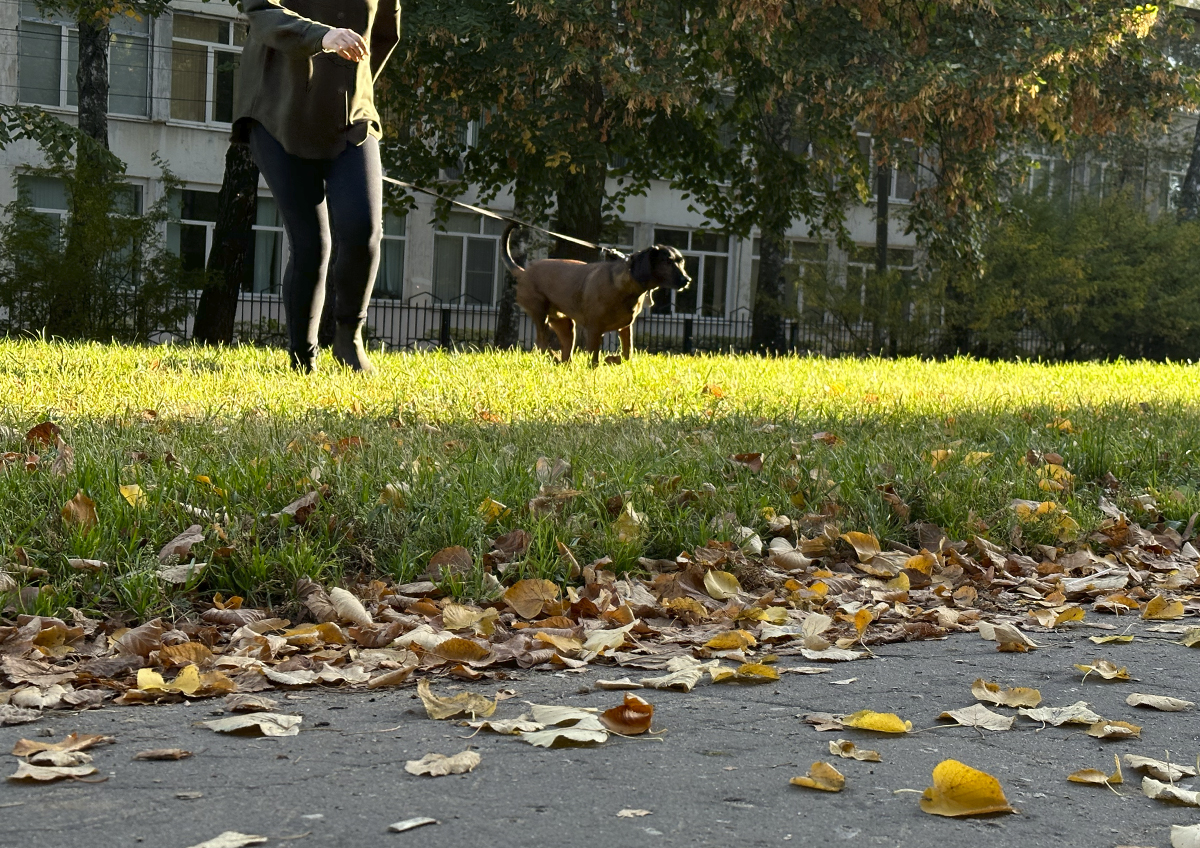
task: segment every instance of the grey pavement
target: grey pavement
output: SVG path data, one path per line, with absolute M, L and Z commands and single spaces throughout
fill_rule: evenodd
M 1124 704 L 1131 691 L 1200 700 L 1199 651 L 1157 637 L 1098 647 L 1085 638 L 1100 631 L 1081 629 L 1037 637 L 1046 647 L 1028 654 L 1003 654 L 973 633 L 945 640 L 878 647 L 876 659 L 834 665 L 822 675 L 785 674 L 779 682 L 756 686 L 702 683 L 691 693 L 640 691 L 656 708 L 654 726 L 662 740 L 614 738 L 596 748 L 539 749 L 512 737 L 472 732 L 451 721 L 428 720 L 413 688 L 368 692 L 307 690 L 281 695 L 278 711 L 304 715 L 301 734 L 280 739 L 232 737 L 193 725 L 220 707 L 220 701 L 54 714 L 34 724 L 0 728 L 4 774 L 16 769 L 11 745 L 52 728 L 56 739 L 71 731 L 112 734 L 117 744 L 92 750 L 102 783 L 0 784 L 0 846 L 187 848 L 229 829 L 269 837 L 268 846 L 648 846 L 1011 846 L 1169 846 L 1170 826 L 1200 824 L 1200 808 L 1166 806 L 1140 794 L 1140 777 L 1127 769 L 1118 795 L 1108 788 L 1068 783 L 1066 775 L 1087 766 L 1112 771 L 1113 754 L 1134 753 L 1194 765 L 1200 748 L 1200 712 L 1161 713 Z M 1010 732 L 939 726 L 938 713 L 974 704 L 969 685 L 977 677 L 1041 689 L 1044 707 L 1088 701 L 1098 714 L 1143 725 L 1141 740 L 1103 741 L 1072 727 L 1044 727 L 1021 718 Z M 917 792 L 929 785 L 933 766 L 950 757 L 997 776 L 1018 813 L 981 819 L 946 819 L 921 812 Z M 525 701 L 606 708 L 621 702 L 621 693 L 595 690 L 592 681 L 640 672 L 595 665 L 584 673 L 521 672 L 516 682 L 436 683 L 435 691 L 516 689 L 519 695 L 501 703 L 496 718 L 516 717 Z M 848 713 L 865 708 L 898 713 L 922 732 L 886 737 L 860 731 L 818 732 L 797 717 L 808 712 Z M 471 774 L 436 778 L 409 776 L 403 764 L 431 752 L 454 754 L 470 746 L 483 757 Z M 841 794 L 820 793 L 788 785 L 817 760 L 831 761 L 848 779 Z M 1102 656 L 1127 666 L 1138 682 L 1091 682 L 1071 666 Z M 882 764 L 831 758 L 827 744 L 840 736 L 882 753 Z M 141 749 L 173 746 L 191 749 L 196 756 L 179 761 L 131 761 Z M 440 823 L 403 833 L 388 833 L 388 824 L 421 815 Z M 650 810 L 646 817 L 618 817 L 624 809 Z M 782 667 L 804 664 L 784 657 Z

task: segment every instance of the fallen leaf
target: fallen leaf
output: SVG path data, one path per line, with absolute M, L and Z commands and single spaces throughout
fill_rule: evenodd
M 983 815 L 1015 812 L 1008 803 L 999 781 L 992 776 L 955 760 L 948 759 L 939 763 L 933 770 L 933 785 L 925 790 L 920 802 L 921 809 L 926 813 L 951 817 Z
M 133 760 L 162 761 L 172 761 L 187 758 L 193 756 L 192 752 L 179 748 L 164 748 L 162 749 L 150 749 L 139 752 L 132 757 Z
M 1174 712 L 1187 710 L 1194 706 L 1194 702 L 1172 697 L 1134 693 L 1126 697 L 1126 703 L 1131 706 L 1139 706 L 1148 707 L 1162 711 Z
M 1118 635 L 1096 636 L 1089 637 L 1089 640 L 1096 644 L 1129 643 L 1134 642 L 1134 636 L 1128 634 Z
M 38 710 L 25 709 L 14 706 L 10 704 L 0 704 L 0 726 L 14 725 L 33 722 L 42 718 L 42 712 Z
M 47 420 L 39 423 L 29 430 L 25 435 L 25 441 L 33 445 L 50 446 L 55 445 L 62 432 L 60 427 L 52 421 Z
M 44 751 L 72 752 L 86 750 L 101 744 L 110 744 L 115 742 L 115 737 L 100 734 L 82 735 L 72 732 L 61 741 L 57 743 L 20 739 L 15 744 L 11 752 L 14 756 L 25 757 Z
M 674 658 L 668 662 L 667 668 L 668 674 L 663 676 L 651 678 L 644 678 L 640 681 L 643 686 L 655 689 L 672 689 L 690 692 L 696 686 L 706 673 L 710 674 L 719 667 L 719 661 L 713 660 L 706 663 L 702 663 L 689 656 Z
M 364 607 L 360 600 L 352 593 L 342 588 L 333 588 L 328 591 L 328 597 L 338 614 L 340 621 L 362 627 L 370 627 L 375 623 Z
M 650 728 L 654 710 L 653 706 L 636 695 L 625 694 L 623 704 L 608 710 L 601 714 L 600 721 L 606 728 L 612 732 L 627 736 L 636 735 L 647 732 Z
M 517 614 L 526 619 L 533 619 L 542 613 L 546 606 L 557 602 L 560 596 L 559 586 L 549 580 L 528 578 L 520 580 L 504 592 L 502 598 Z
M 494 712 L 498 703 L 495 699 L 490 700 L 485 696 L 470 692 L 463 692 L 448 698 L 443 698 L 433 694 L 428 679 L 423 679 L 418 682 L 418 695 L 423 703 L 429 718 L 437 720 L 443 720 L 462 714 L 468 714 L 473 718 L 477 716 L 490 717 Z
M 978 679 L 972 684 L 971 693 L 979 700 L 1001 706 L 1012 707 L 1036 707 L 1040 704 L 1042 697 L 1039 690 L 1025 687 L 1003 689 L 996 683 Z
M 1017 717 L 1013 716 L 1004 716 L 989 710 L 981 704 L 975 704 L 969 707 L 956 710 L 942 712 L 938 718 L 951 720 L 962 726 L 975 727 L 992 731 L 1006 731 L 1011 729 Z
M 1074 621 L 1082 621 L 1085 617 L 1085 612 L 1083 608 L 1078 606 L 1067 606 L 1032 611 L 1028 614 L 1042 626 L 1051 629 L 1059 627 L 1066 623 Z
M 998 642 L 998 651 L 1005 652 L 1025 652 L 1042 647 L 1036 643 L 1011 624 L 1005 624 L 995 625 L 989 622 L 980 620 L 977 626 L 979 633 L 985 640 Z
M 1200 807 L 1200 792 L 1187 790 L 1168 783 L 1164 783 L 1149 777 L 1144 777 L 1142 783 L 1143 794 L 1154 800 L 1185 806 Z
M 866 563 L 881 553 L 879 540 L 873 535 L 856 531 L 852 531 L 842 535 L 840 538 L 850 544 L 855 551 L 860 563 Z
M 189 847 L 192 848 L 242 848 L 246 846 L 262 844 L 268 842 L 268 838 L 260 836 L 243 834 L 235 831 L 227 831 L 214 838 Z
M 837 647 L 830 647 L 822 650 L 814 650 L 806 648 L 801 649 L 802 656 L 809 660 L 819 662 L 840 662 L 853 661 L 867 656 L 867 652 L 858 652 Z
M 644 514 L 635 512 L 632 503 L 626 502 L 613 526 L 617 533 L 617 543 L 622 544 L 629 544 L 640 540 L 643 531 L 645 519 Z
M 1197 769 L 1186 765 L 1171 763 L 1147 757 L 1131 754 L 1126 754 L 1122 757 L 1124 765 L 1134 770 L 1143 772 L 1155 778 L 1173 783 L 1187 777 L 1193 777 L 1197 775 Z
M 704 576 L 704 586 L 709 596 L 717 600 L 726 600 L 735 598 L 741 593 L 741 587 L 736 577 L 729 572 L 710 570 Z
M 807 775 L 794 777 L 788 782 L 793 785 L 829 792 L 839 792 L 845 787 L 845 777 L 830 764 L 822 761 L 812 764 Z
M 882 762 L 879 752 L 873 750 L 859 749 L 852 741 L 841 739 L 829 742 L 829 750 L 831 754 L 844 758 L 861 761 Z
M 1200 647 L 1200 627 L 1194 627 L 1187 630 L 1184 634 L 1181 643 L 1186 647 L 1193 648 Z
M 223 702 L 224 710 L 232 712 L 252 712 L 259 711 L 268 712 L 274 709 L 278 704 L 275 700 L 260 695 L 248 693 L 239 693 L 226 696 Z
M 611 680 L 599 679 L 594 682 L 597 688 L 604 690 L 635 690 L 645 688 L 642 684 L 632 681 L 630 678 L 626 677 L 618 680 Z
M 87 533 L 98 524 L 98 519 L 95 502 L 84 494 L 82 490 L 78 490 L 75 496 L 64 504 L 61 513 L 64 524 L 75 526 Z
M 1102 717 L 1091 710 L 1086 702 L 1081 701 L 1066 707 L 1046 707 L 1035 709 L 1020 709 L 1019 714 L 1032 720 L 1055 726 L 1060 726 L 1064 724 L 1086 724 L 1091 725 L 1097 722 L 1103 721 Z
M 1102 720 L 1091 725 L 1086 732 L 1090 737 L 1106 739 L 1117 739 L 1140 738 L 1140 726 L 1121 721 Z
M 119 485 L 119 491 L 123 498 L 133 507 L 137 507 L 142 501 L 146 500 L 145 492 L 138 485 L 133 484 L 129 485 Z
M 444 629 L 453 631 L 471 628 L 481 636 L 490 636 L 494 631 L 495 623 L 499 617 L 499 610 L 490 607 L 485 610 L 457 604 L 448 604 L 443 608 L 442 615 Z
M 842 722 L 838 717 L 828 713 L 809 713 L 802 716 L 803 720 L 814 727 L 817 732 L 821 732 L 839 730 L 843 730 L 844 726 Z
M 841 718 L 843 726 L 883 733 L 903 734 L 912 730 L 912 722 L 900 719 L 897 715 L 890 713 L 881 713 L 868 710 L 862 710 Z
M 627 818 L 642 817 L 647 816 L 652 814 L 653 811 L 641 809 L 622 809 L 617 813 L 617 817 Z
M 391 824 L 388 829 L 392 832 L 403 832 L 427 825 L 439 824 L 438 820 L 427 817 L 416 817 Z
M 467 773 L 473 770 L 481 761 L 480 755 L 474 751 L 466 750 L 452 756 L 447 756 L 435 753 L 428 754 L 419 760 L 409 760 L 405 766 L 405 771 L 414 775 L 427 775 L 433 777 Z
M 201 722 L 201 724 L 215 731 L 225 733 L 277 737 L 298 735 L 303 716 L 262 712 L 256 712 L 244 715 L 234 716 Z
M 93 765 L 61 766 L 36 766 L 22 761 L 18 766 L 17 771 L 7 778 L 11 781 L 31 780 L 41 782 L 48 782 L 68 778 L 75 779 L 98 773 L 97 768 Z
M 1172 825 L 1170 834 L 1171 842 L 1171 848 L 1200 848 L 1200 824 L 1188 826 Z
M 1164 596 L 1159 594 L 1147 602 L 1142 612 L 1142 620 L 1175 620 L 1183 617 L 1185 613 L 1185 606 L 1181 600 L 1169 600 Z
M 80 751 L 43 751 L 29 757 L 28 761 L 31 765 L 55 767 L 73 767 L 91 763 L 93 759 L 91 755 Z
M 763 663 L 744 663 L 735 670 L 731 676 L 721 679 L 727 679 L 733 682 L 750 683 L 762 683 L 780 680 L 779 672 L 771 666 Z
M 1120 759 L 1114 754 L 1116 770 L 1113 774 L 1108 775 L 1097 769 L 1085 769 L 1077 771 L 1068 776 L 1068 780 L 1072 782 L 1108 786 L 1122 785 L 1123 781 Z
M 738 629 L 724 632 L 710 639 L 704 644 L 705 648 L 718 651 L 737 651 L 755 647 L 758 643 L 754 636 L 747 631 Z
M 760 453 L 742 453 L 729 457 L 729 460 L 733 465 L 746 468 L 755 473 L 761 472 L 763 465 L 763 455 Z
M 599 629 L 591 631 L 581 645 L 582 651 L 601 654 L 619 649 L 625 642 L 628 634 L 641 620 L 635 620 L 627 625 L 612 629 Z
M 1105 680 L 1117 680 L 1126 681 L 1131 680 L 1127 668 L 1117 666 L 1107 659 L 1097 659 L 1091 665 L 1075 664 L 1075 668 L 1083 672 L 1085 681 L 1089 675 L 1094 674 Z
M 192 525 L 166 544 L 160 551 L 158 556 L 160 563 L 165 563 L 174 556 L 182 560 L 191 557 L 191 547 L 206 540 L 203 529 L 200 525 Z
M 406 681 L 416 667 L 415 665 L 411 665 L 387 671 L 372 678 L 367 683 L 368 689 L 375 689 L 388 686 L 400 685 Z
M 479 730 L 488 730 L 503 735 L 515 735 L 538 731 L 544 729 L 544 724 L 530 720 L 527 714 L 522 714 L 515 719 L 499 720 L 483 720 L 466 722 L 467 726 Z
M 552 726 L 540 731 L 522 734 L 521 738 L 531 745 L 548 748 L 577 745 L 587 745 L 603 743 L 608 737 L 608 731 L 595 714 L 586 714 L 566 726 Z M 534 711 L 535 718 L 539 717 L 535 706 Z M 547 720 L 545 724 L 557 724 Z

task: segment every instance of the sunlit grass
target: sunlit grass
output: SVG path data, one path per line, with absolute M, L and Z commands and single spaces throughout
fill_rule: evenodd
M 933 521 L 959 539 L 980 534 L 1008 547 L 1059 542 L 1053 521 L 1020 525 L 1010 506 L 1014 498 L 1058 502 L 1086 531 L 1099 520 L 1100 479 L 1111 473 L 1122 485 L 1111 497 L 1132 512 L 1136 496 L 1150 494 L 1166 520 L 1182 524 L 1200 507 L 1193 435 L 1200 426 L 1200 368 L 1182 364 L 1048 365 L 1009 363 L 642 356 L 618 367 L 554 366 L 541 356 L 519 353 L 376 355 L 380 373 L 367 380 L 322 361 L 320 374 L 293 376 L 281 351 L 62 345 L 0 341 L 0 423 L 16 432 L 0 439 L 0 451 L 28 452 L 20 436 L 45 417 L 58 422 L 75 453 L 74 469 L 63 478 L 50 473 L 51 448 L 30 473 L 16 460 L 0 473 L 0 555 L 23 586 L 43 586 L 36 608 L 57 613 L 69 605 L 146 615 L 185 610 L 200 597 L 236 593 L 255 603 L 287 603 L 300 575 L 332 583 L 379 576 L 405 581 L 423 572 L 431 552 L 459 543 L 481 558 L 493 537 L 519 526 L 531 531 L 536 542 L 517 572 L 561 579 L 564 571 L 556 542 L 568 544 L 580 563 L 610 555 L 618 568 L 636 568 L 638 556 L 669 557 L 730 533 L 725 514 L 762 533 L 771 510 L 798 517 L 822 513 L 842 530 L 872 531 L 885 540 L 914 545 L 913 521 Z M 194 552 L 211 565 L 193 585 L 172 588 L 155 577 L 159 547 L 195 520 L 184 505 L 229 516 Z M 525 505 L 538 494 L 537 457 L 569 459 L 578 495 L 556 516 L 533 516 Z M 1063 492 L 1047 492 L 1025 457 L 1029 451 L 1060 453 L 1075 482 Z M 84 534 L 63 525 L 58 511 L 78 489 L 96 501 L 100 526 Z M 317 484 L 329 486 L 328 498 L 302 527 L 269 516 Z M 620 495 L 646 516 L 641 538 L 620 544 L 609 505 Z M 765 455 L 761 474 L 737 467 L 727 457 L 754 451 Z M 103 560 L 109 571 L 95 575 L 68 567 L 69 556 Z M 912 510 L 902 521 L 878 488 L 889 484 Z M 491 524 L 478 508 L 487 497 L 510 508 Z M 676 493 L 707 484 L 717 491 L 680 506 Z M 117 486 L 137 483 L 146 494 L 137 507 L 126 502 Z M 407 490 L 401 503 L 379 501 L 388 482 Z M 49 578 L 16 574 L 17 560 L 49 572 Z M 821 431 L 836 435 L 837 445 L 812 440 Z M 362 439 L 334 456 L 339 439 Z

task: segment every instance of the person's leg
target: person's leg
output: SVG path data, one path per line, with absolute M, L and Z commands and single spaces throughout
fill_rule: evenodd
M 380 259 L 380 246 L 382 235 L 382 173 L 377 140 L 369 136 L 361 146 L 350 145 L 328 167 L 325 178 L 327 201 L 337 253 L 330 274 L 330 284 L 336 293 L 336 325 L 333 348 L 334 358 L 357 370 L 371 370 L 372 366 L 362 347 L 361 336 Z
M 322 170 L 323 162 L 302 159 L 289 154 L 261 125 L 255 124 L 251 130 L 250 143 L 252 155 L 271 190 L 282 217 L 289 243 L 289 257 L 282 284 L 282 291 L 289 338 L 289 349 L 292 366 L 298 370 L 311 371 L 317 355 L 317 336 L 324 298 L 326 269 L 330 252 L 330 241 Z

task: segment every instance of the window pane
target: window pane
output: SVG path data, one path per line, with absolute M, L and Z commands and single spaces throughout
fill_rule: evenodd
M 149 43 L 146 38 L 115 35 L 110 48 L 110 77 L 109 110 L 114 113 L 144 116 L 148 114 L 149 99 L 148 94 L 149 73 L 148 69 Z
M 248 35 L 248 25 L 244 23 L 237 23 L 235 22 L 233 26 L 233 45 L 240 46 L 244 45 Z
M 675 291 L 675 313 L 680 314 L 694 314 L 697 310 L 697 290 L 702 284 L 702 279 L 700 273 L 700 256 L 685 256 L 685 269 L 688 275 L 693 281 L 686 290 Z
M 483 231 L 485 234 L 498 236 L 503 234 L 508 225 L 508 222 L 490 218 L 484 218 L 483 221 L 484 226 Z
M 279 218 L 275 202 L 272 197 L 258 196 L 256 204 L 256 224 L 264 226 L 282 226 Z
M 434 296 L 444 301 L 454 300 L 461 293 L 463 253 L 463 238 L 455 236 L 435 235 Z
M 218 192 L 192 189 L 184 189 L 176 194 L 172 199 L 172 214 L 179 218 L 187 220 L 216 222 Z
M 381 261 L 374 291 L 375 296 L 382 297 L 401 297 L 403 293 L 403 278 L 405 243 L 402 239 L 385 238 L 382 242 Z
M 480 231 L 480 220 L 481 216 L 471 213 L 455 212 L 450 212 L 444 229 L 449 232 L 472 233 L 477 235 Z
M 19 68 L 20 98 L 21 102 L 55 106 L 60 106 L 61 27 L 53 25 L 38 24 L 22 21 L 19 36 Z
M 146 15 L 130 14 L 131 9 L 124 13 L 116 15 L 110 20 L 110 30 L 115 33 L 130 34 L 149 34 L 149 19 Z
M 385 212 L 383 222 L 383 233 L 387 236 L 404 236 L 406 232 L 406 215 L 397 215 L 390 212 Z
M 491 305 L 495 273 L 496 257 L 496 241 L 491 239 L 482 239 L 472 238 L 467 240 L 467 251 L 465 293 L 470 302 L 487 305 Z
M 180 258 L 183 270 L 188 271 L 200 271 L 204 270 L 207 257 L 207 240 L 208 228 L 202 225 L 190 224 L 173 224 L 172 227 L 177 230 L 178 245 L 177 254 Z
M 213 92 L 213 120 L 227 123 L 232 122 L 234 103 L 234 90 L 239 54 L 231 52 L 215 51 L 215 58 Z
M 703 314 L 707 316 L 724 316 L 725 312 L 726 290 L 728 261 L 722 257 L 709 256 L 704 258 L 703 307 Z
M 67 200 L 64 184 L 58 178 L 28 175 L 18 175 L 17 180 L 18 195 L 31 206 L 35 208 L 46 209 L 67 210 Z
M 173 42 L 172 51 L 171 117 L 176 119 L 203 122 L 206 118 L 207 66 L 207 48 L 177 42 Z
M 698 251 L 724 253 L 728 253 L 728 237 L 720 234 L 694 232 L 692 235 L 692 249 Z
M 688 250 L 688 230 L 677 230 L 661 228 L 655 228 L 655 243 L 675 247 L 681 250 Z
M 142 211 L 142 187 L 137 185 L 119 186 L 114 193 L 113 209 L 118 215 L 140 215 Z
M 67 93 L 67 106 L 78 106 L 77 87 L 78 57 L 79 53 L 78 46 L 78 35 L 76 31 L 69 31 L 67 47 L 68 52 L 67 59 L 67 79 L 65 80 Z
M 185 14 L 176 13 L 173 18 L 173 37 L 191 39 L 216 43 L 228 43 L 228 23 L 220 20 Z
M 916 187 L 914 174 L 910 171 L 906 170 L 896 171 L 895 184 L 896 182 L 895 197 L 901 200 L 911 200 L 915 193 Z
M 255 245 L 253 261 L 252 291 L 256 293 L 277 292 L 280 286 L 279 274 L 280 258 L 282 254 L 282 233 L 271 230 L 257 230 L 255 234 Z

